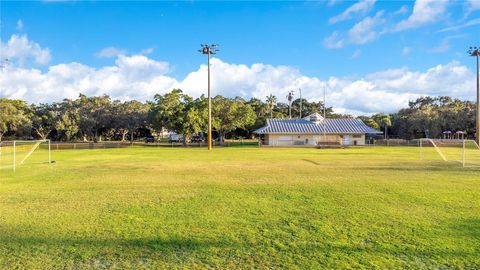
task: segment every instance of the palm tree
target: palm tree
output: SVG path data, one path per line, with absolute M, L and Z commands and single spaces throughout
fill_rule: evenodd
M 293 90 L 289 92 L 287 96 L 287 97 L 289 104 L 289 118 L 291 118 L 291 107 L 294 96 L 294 92 Z
M 270 113 L 272 119 L 273 117 L 273 110 L 277 102 L 277 98 L 274 95 L 270 94 L 270 95 L 266 97 L 266 101 L 270 110 Z
M 385 131 L 385 139 L 387 139 L 387 128 L 391 126 L 392 125 L 391 120 L 391 116 L 389 114 L 385 115 L 381 120 L 382 125 L 383 124 Z

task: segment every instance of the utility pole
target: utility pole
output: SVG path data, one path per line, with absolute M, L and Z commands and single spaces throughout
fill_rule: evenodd
M 212 131 L 211 110 L 212 112 L 211 99 L 210 78 L 210 60 L 211 54 L 216 54 L 219 50 L 215 48 L 218 47 L 218 44 L 206 45 L 208 44 L 201 44 L 202 49 L 198 50 L 198 51 L 208 56 L 208 109 L 208 150 L 212 150 Z
M 301 88 L 297 89 L 299 90 L 300 98 L 300 111 L 299 109 L 300 117 L 298 118 L 302 118 L 302 93 Z
M 476 58 L 476 88 L 477 92 L 476 111 L 476 140 L 477 144 L 480 144 L 480 97 L 479 76 L 479 64 L 480 48 L 478 47 L 470 47 L 469 51 L 468 52 L 470 56 L 475 56 Z

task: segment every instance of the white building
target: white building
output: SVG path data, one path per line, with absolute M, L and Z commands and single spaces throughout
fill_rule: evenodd
M 275 146 L 313 146 L 329 144 L 330 145 L 365 145 L 365 134 L 376 134 L 383 133 L 366 125 L 359 119 L 348 118 L 338 119 L 324 119 L 318 112 L 301 119 L 268 119 L 265 126 L 253 132 L 260 135 L 264 145 Z

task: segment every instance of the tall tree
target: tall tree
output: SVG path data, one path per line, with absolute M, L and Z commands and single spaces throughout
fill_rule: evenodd
M 212 109 L 213 119 L 212 124 L 214 128 L 219 133 L 221 142 L 223 142 L 226 134 L 236 129 L 241 129 L 253 124 L 255 121 L 255 113 L 251 106 L 240 100 L 234 100 L 220 96 L 216 96 L 213 100 L 212 105 Z
M 60 105 L 55 103 L 51 104 L 47 104 L 31 105 L 31 120 L 32 128 L 38 137 L 39 136 L 42 140 L 46 139 L 52 131 L 56 129 L 57 124 L 60 119 L 59 117 L 60 113 L 59 109 Z
M 13 132 L 17 131 L 20 127 L 25 126 L 30 124 L 30 122 L 26 115 L 25 111 L 28 109 L 24 101 L 18 100 L 11 100 L 4 98 L 0 98 L 0 142 L 4 135 L 8 132 Z
M 270 95 L 266 97 L 266 102 L 270 111 L 270 118 L 273 118 L 273 111 L 277 103 L 277 99 L 274 95 L 270 94 Z
M 201 131 L 206 126 L 205 109 L 205 98 L 194 100 L 179 89 L 173 89 L 172 91 L 163 95 L 155 94 L 155 104 L 151 107 L 150 118 L 158 122 L 153 125 L 164 127 L 179 134 L 182 134 L 184 139 L 184 145 L 189 140 L 190 136 Z
M 147 117 L 149 110 L 149 106 L 141 102 L 133 100 L 134 101 L 128 101 L 121 103 L 115 103 L 113 110 L 114 117 L 113 118 L 115 128 L 119 131 L 122 136 L 120 140 L 125 141 L 126 134 L 130 133 L 130 141 L 133 142 L 134 132 L 139 128 L 146 125 Z

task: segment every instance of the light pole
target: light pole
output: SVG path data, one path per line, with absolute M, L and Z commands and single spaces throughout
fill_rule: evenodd
M 476 75 L 477 82 L 476 86 L 477 90 L 476 113 L 476 140 L 477 144 L 480 144 L 480 97 L 479 76 L 479 64 L 480 48 L 476 47 L 470 47 L 470 48 L 468 52 L 470 56 L 475 56 L 476 58 Z
M 218 47 L 218 44 L 214 44 L 210 45 L 206 44 L 201 44 L 201 50 L 197 50 L 203 54 L 209 55 L 208 56 L 208 108 L 208 150 L 212 150 L 212 128 L 211 113 L 212 109 L 211 102 L 210 78 L 210 58 L 211 54 L 216 54 L 219 50 L 215 48 Z

